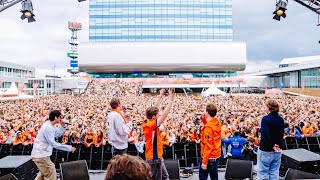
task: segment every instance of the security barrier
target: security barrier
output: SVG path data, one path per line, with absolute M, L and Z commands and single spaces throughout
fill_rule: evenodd
M 75 153 L 67 152 L 54 149 L 51 158 L 52 162 L 55 163 L 57 169 L 59 168 L 59 164 L 63 162 L 73 161 L 80 160 L 87 160 L 88 168 L 92 170 L 101 170 L 106 169 L 107 166 L 112 157 L 112 147 L 109 143 L 98 148 L 94 146 L 87 147 L 83 144 L 71 144 L 78 149 Z M 179 161 L 181 167 L 191 167 L 192 165 L 197 166 L 200 158 L 200 145 L 195 143 L 187 143 L 183 144 L 175 144 L 170 147 L 164 147 L 164 151 L 163 156 L 164 159 L 175 159 Z M 288 137 L 284 139 L 284 144 L 283 149 L 289 149 L 304 148 L 313 152 L 320 153 L 320 137 L 308 137 L 297 139 L 292 137 Z M 7 144 L 2 144 L 0 147 L 0 158 L 10 155 L 31 155 L 32 145 L 23 146 L 22 144 L 15 146 Z M 128 150 L 128 154 L 140 156 L 141 158 L 145 159 L 144 153 L 139 153 L 136 149 L 134 144 L 129 144 Z M 220 166 L 225 166 L 225 161 L 223 158 L 220 162 Z

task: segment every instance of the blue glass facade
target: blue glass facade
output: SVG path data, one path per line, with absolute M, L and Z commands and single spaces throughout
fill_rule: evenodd
M 232 16 L 232 0 L 90 0 L 89 15 L 89 40 L 92 42 L 119 41 L 143 41 L 147 42 L 154 41 L 232 41 L 233 37 Z

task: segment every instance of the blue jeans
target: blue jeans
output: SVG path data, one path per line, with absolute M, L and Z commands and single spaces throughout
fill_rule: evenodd
M 201 167 L 202 163 L 202 158 L 200 159 L 199 170 L 199 180 L 207 180 L 208 178 L 208 174 L 210 174 L 210 176 L 211 180 L 218 180 L 218 170 L 219 158 L 214 161 L 210 161 L 210 159 L 207 165 L 207 170 L 203 170 Z
M 281 163 L 281 153 L 277 152 L 269 152 L 261 151 L 259 148 L 258 152 L 258 156 L 257 165 L 258 170 L 257 174 L 258 176 L 258 180 L 279 180 L 279 171 Z

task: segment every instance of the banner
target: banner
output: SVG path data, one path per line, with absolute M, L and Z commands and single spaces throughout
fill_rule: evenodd
M 281 83 L 280 81 L 280 91 L 282 91 L 283 85 L 282 81 Z
M 22 82 L 18 82 L 18 91 L 20 95 L 23 91 L 24 87 L 24 83 Z
M 305 85 L 304 81 L 302 81 L 301 86 L 302 93 L 304 91 L 305 87 Z
M 269 89 L 271 90 L 266 89 L 265 94 L 272 94 L 279 95 L 280 93 L 280 91 L 275 89 Z

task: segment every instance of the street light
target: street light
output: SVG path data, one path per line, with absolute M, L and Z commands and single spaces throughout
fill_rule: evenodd
M 280 21 L 281 17 L 286 18 L 286 14 L 285 11 L 287 10 L 286 7 L 288 3 L 288 0 L 278 0 L 276 4 L 276 10 L 272 13 L 275 14 L 273 18 L 274 19 Z
M 25 0 L 23 1 L 22 2 L 22 8 L 20 12 L 22 13 L 21 18 L 23 20 L 27 18 L 28 19 L 28 23 L 30 23 L 36 21 L 34 18 L 35 15 L 33 13 L 33 6 L 31 0 Z

